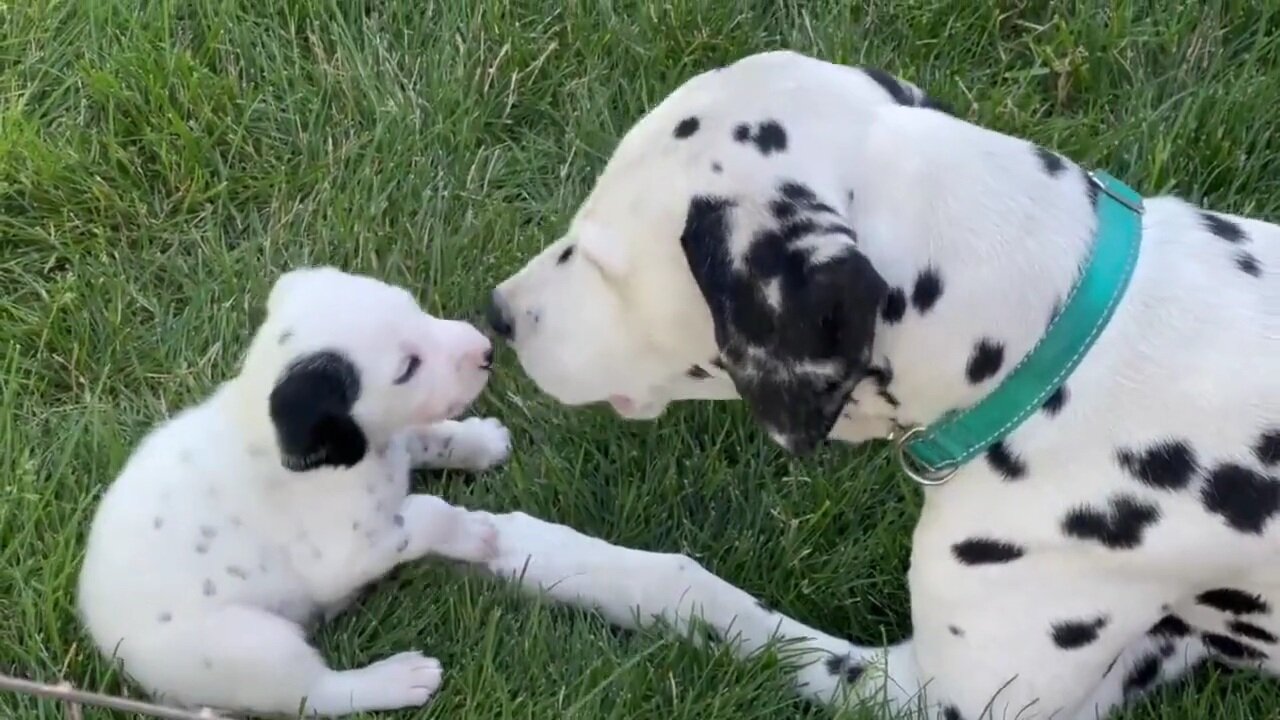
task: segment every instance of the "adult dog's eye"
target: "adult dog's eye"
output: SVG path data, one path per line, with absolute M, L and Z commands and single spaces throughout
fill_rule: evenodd
M 394 384 L 402 384 L 408 381 L 416 373 L 421 363 L 419 356 L 415 355 L 409 355 L 406 359 L 406 364 L 403 370 L 394 381 Z

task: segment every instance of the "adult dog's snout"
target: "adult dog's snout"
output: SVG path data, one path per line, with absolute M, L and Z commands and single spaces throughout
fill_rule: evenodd
M 486 311 L 486 320 L 493 331 L 503 340 L 509 342 L 513 339 L 514 329 L 510 317 L 509 311 L 500 294 L 496 290 L 491 293 L 489 304 Z

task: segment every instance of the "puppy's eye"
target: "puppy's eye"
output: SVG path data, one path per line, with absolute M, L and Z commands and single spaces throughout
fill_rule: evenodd
M 415 355 L 409 355 L 406 359 L 406 364 L 403 370 L 394 381 L 394 384 L 402 384 L 408 381 L 417 371 L 421 363 L 419 356 Z

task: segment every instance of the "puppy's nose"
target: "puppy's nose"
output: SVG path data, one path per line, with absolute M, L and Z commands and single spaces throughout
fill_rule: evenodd
M 506 306 L 495 290 L 491 295 L 489 304 L 486 311 L 486 319 L 493 331 L 502 339 L 509 342 L 513 339 L 513 329 Z
M 483 370 L 488 370 L 492 369 L 494 354 L 494 349 L 491 347 L 483 353 L 481 367 Z

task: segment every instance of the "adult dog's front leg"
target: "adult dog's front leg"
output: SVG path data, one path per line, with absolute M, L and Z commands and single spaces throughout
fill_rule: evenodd
M 794 669 L 794 685 L 802 695 L 828 704 L 887 703 L 892 710 L 911 708 L 919 692 L 910 642 L 887 648 L 861 647 L 821 632 L 777 612 L 684 555 L 642 551 L 618 546 L 519 512 L 491 516 L 498 533 L 498 554 L 487 565 L 498 576 L 515 580 L 525 589 L 569 604 L 599 611 L 610 622 L 630 629 L 661 624 L 682 637 L 700 637 L 688 632 L 696 620 L 706 624 L 741 657 L 748 657 L 774 640 L 782 641 L 778 652 Z

